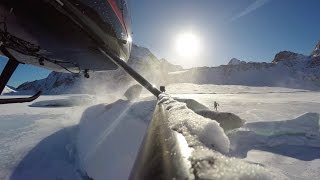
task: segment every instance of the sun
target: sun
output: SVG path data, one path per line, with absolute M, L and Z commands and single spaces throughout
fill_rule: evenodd
M 185 32 L 187 33 L 182 33 L 177 36 L 176 40 L 176 44 L 175 44 L 177 52 L 180 56 L 185 57 L 193 57 L 198 55 L 199 54 L 200 46 L 199 38 L 194 34 L 190 32 Z

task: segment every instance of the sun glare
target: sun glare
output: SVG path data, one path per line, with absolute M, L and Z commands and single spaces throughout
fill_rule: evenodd
M 199 54 L 200 44 L 198 37 L 192 33 L 183 33 L 179 35 L 178 34 L 176 41 L 176 49 L 178 54 L 183 57 L 193 57 Z

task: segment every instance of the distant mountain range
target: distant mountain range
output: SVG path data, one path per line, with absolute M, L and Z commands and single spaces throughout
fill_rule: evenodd
M 271 63 L 263 62 L 248 62 L 233 58 L 230 61 L 227 65 L 223 65 L 216 67 L 197 67 L 185 70 L 180 66 L 171 64 L 165 59 L 158 59 L 146 48 L 133 45 L 132 52 L 128 64 L 142 74 L 149 81 L 157 85 L 164 85 L 172 83 L 220 84 L 229 85 L 264 86 L 273 86 L 295 88 L 313 90 L 320 90 L 320 41 L 309 56 L 287 51 L 282 51 L 276 54 Z M 21 84 L 16 90 L 21 94 L 31 94 L 40 90 L 47 94 L 84 93 L 107 93 L 117 91 L 124 91 L 130 85 L 136 83 L 133 79 L 122 70 L 118 69 L 113 71 L 91 73 L 91 76 L 88 80 L 81 75 L 53 72 L 49 74 L 47 78 Z
M 71 74 L 67 73 L 51 72 L 48 77 L 43 79 L 30 82 L 26 82 L 17 87 L 18 93 L 23 94 L 31 94 L 36 92 L 40 90 L 45 94 L 54 94 L 77 93 L 106 93 L 114 91 L 125 91 L 128 86 L 132 84 L 136 83 L 132 78 L 119 68 L 119 69 L 111 71 L 101 72 L 94 72 L 90 73 L 90 79 L 84 78 L 82 74 Z M 171 64 L 167 60 L 163 59 L 158 59 L 146 48 L 138 46 L 134 44 L 132 47 L 132 51 L 128 63 L 132 68 L 136 70 L 143 75 L 146 79 L 155 84 L 165 84 L 169 71 L 177 71 L 182 70 L 181 66 Z
M 182 71 L 179 73 L 171 73 L 168 79 L 168 83 L 185 83 L 208 84 L 238 85 L 257 86 L 268 86 L 285 87 L 312 90 L 320 90 L 320 41 L 309 56 L 287 51 L 282 51 L 276 54 L 271 63 L 261 62 L 247 62 L 234 58 L 226 65 L 222 65 L 217 67 L 202 67 L 192 68 L 186 71 Z

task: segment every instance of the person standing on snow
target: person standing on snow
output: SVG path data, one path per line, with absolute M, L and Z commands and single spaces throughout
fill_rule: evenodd
M 215 100 L 214 103 L 214 108 L 217 112 L 218 111 L 217 108 L 219 105 Z

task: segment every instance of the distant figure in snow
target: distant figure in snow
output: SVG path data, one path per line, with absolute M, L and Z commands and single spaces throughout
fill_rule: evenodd
M 219 105 L 215 100 L 214 103 L 214 108 L 217 112 L 218 110 L 217 109 Z

